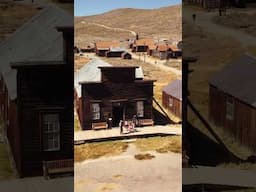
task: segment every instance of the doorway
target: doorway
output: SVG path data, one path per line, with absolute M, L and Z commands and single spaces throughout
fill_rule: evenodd
M 122 105 L 114 105 L 113 103 L 112 110 L 113 126 L 115 127 L 119 126 L 120 119 L 121 120 L 123 119 L 124 111 L 124 106 Z

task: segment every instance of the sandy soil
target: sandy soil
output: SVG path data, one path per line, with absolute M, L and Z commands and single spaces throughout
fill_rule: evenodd
M 152 152 L 148 152 L 156 157 L 150 160 L 135 160 L 134 155 L 140 153 L 132 143 L 130 146 L 126 152 L 119 156 L 107 158 L 102 158 L 75 164 L 75 191 L 78 192 L 110 192 L 136 192 L 141 191 L 154 192 L 158 191 L 165 192 L 181 192 L 181 154 L 172 153 L 162 154 Z

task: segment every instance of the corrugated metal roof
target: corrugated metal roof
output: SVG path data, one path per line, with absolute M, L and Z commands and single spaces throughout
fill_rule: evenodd
M 80 86 L 79 82 L 100 82 L 101 80 L 101 69 L 98 67 L 116 67 L 98 58 L 95 58 L 83 66 L 79 71 L 75 72 L 74 79 L 74 86 L 76 90 L 78 98 L 79 97 L 81 97 L 81 84 Z M 144 77 L 143 71 L 142 67 L 137 67 L 135 71 L 135 75 L 137 79 L 143 79 Z
M 34 61 L 56 61 L 63 60 L 63 43 L 62 34 L 56 30 L 56 26 L 61 26 L 68 25 L 73 26 L 73 18 L 70 14 L 65 11 L 61 9 L 51 5 L 41 10 L 38 14 L 33 17 L 7 39 L 2 43 L 0 45 L 0 71 L 4 78 L 8 91 L 9 95 L 12 100 L 17 97 L 17 82 L 16 78 L 17 72 L 15 69 L 11 69 L 10 63 L 26 62 L 27 61 L 31 62 Z
M 175 80 L 173 81 L 169 84 L 163 88 L 163 91 L 169 95 L 170 95 L 180 100 L 182 100 L 182 80 Z
M 219 72 L 213 76 L 214 77 L 210 80 L 210 84 L 216 87 L 220 90 L 226 93 L 231 95 L 236 98 L 246 103 L 255 107 L 256 107 L 256 58 L 248 55 L 242 55 L 242 56 L 235 60 L 230 63 Z

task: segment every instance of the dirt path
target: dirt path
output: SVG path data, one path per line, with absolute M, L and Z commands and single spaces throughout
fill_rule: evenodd
M 212 18 L 218 14 L 218 12 L 210 12 L 194 11 L 190 8 L 186 8 L 186 11 L 183 11 L 183 18 L 185 22 L 192 23 L 193 25 L 192 14 L 195 13 L 196 15 L 196 20 L 194 24 L 196 26 L 198 26 L 212 33 L 221 34 L 219 35 L 227 36 L 231 37 L 240 42 L 240 44 L 244 47 L 255 46 L 256 44 L 256 37 L 252 36 L 248 34 L 231 28 L 216 24 L 212 22 Z
M 82 192 L 86 191 L 91 192 L 105 192 L 103 191 L 112 192 L 135 192 L 142 191 L 153 192 L 157 191 L 166 192 L 172 191 L 173 192 L 181 192 L 181 154 L 173 153 L 160 154 L 155 152 L 148 152 L 156 157 L 149 160 L 136 160 L 133 156 L 139 152 L 133 144 L 129 144 L 129 148 L 122 155 L 114 157 L 104 157 L 97 160 L 86 161 L 79 163 L 75 163 L 75 192 Z
M 156 59 L 146 56 L 145 57 L 145 62 L 154 66 L 155 67 L 160 69 L 161 70 L 167 72 L 165 71 L 171 72 L 178 76 L 181 76 L 181 70 L 168 66 L 166 66 L 163 64 L 167 61 L 166 60 L 162 60 Z M 132 56 L 134 59 L 144 61 L 144 56 L 139 56 L 134 53 L 130 52 L 132 55 Z
M 106 29 L 115 31 L 128 32 L 135 36 L 136 36 L 136 32 L 131 30 L 120 28 L 115 28 L 111 27 L 101 24 L 97 23 L 89 22 L 82 21 L 82 23 L 85 23 L 98 26 L 99 27 L 105 28 Z

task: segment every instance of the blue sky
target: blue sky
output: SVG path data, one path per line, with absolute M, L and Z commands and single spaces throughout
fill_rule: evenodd
M 162 7 L 171 5 L 180 4 L 182 0 L 75 0 L 75 16 L 82 16 L 100 14 L 114 9 L 123 8 L 136 8 L 149 9 Z

